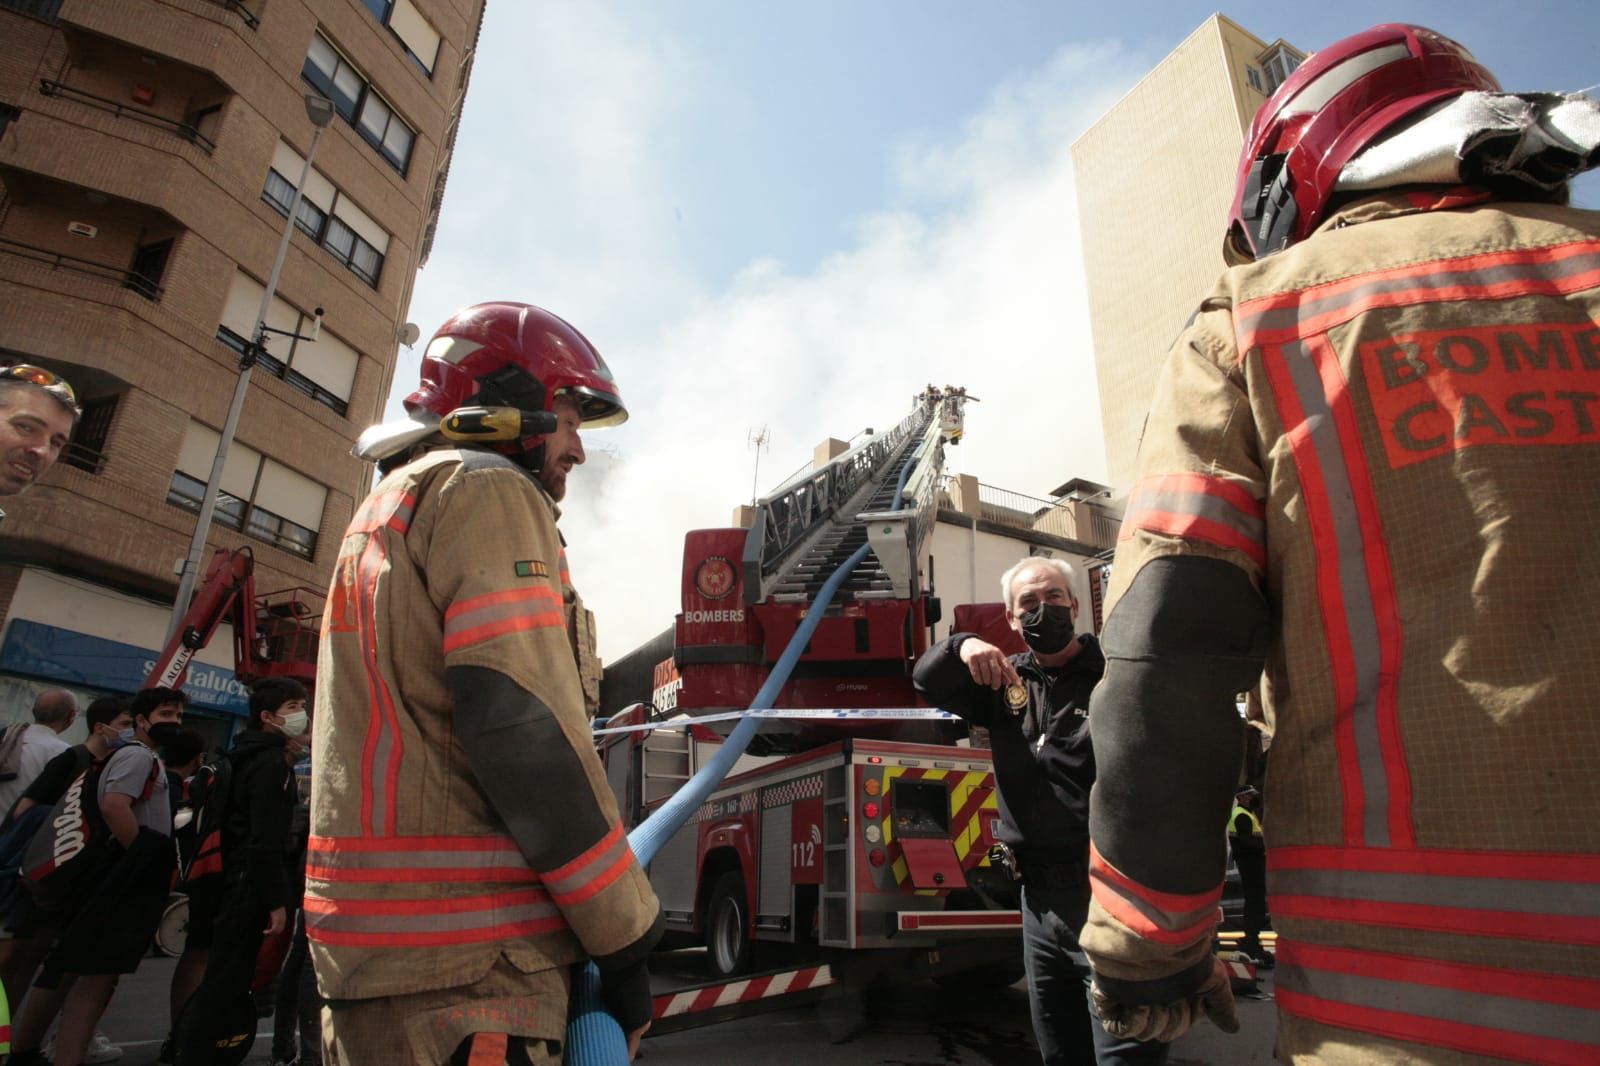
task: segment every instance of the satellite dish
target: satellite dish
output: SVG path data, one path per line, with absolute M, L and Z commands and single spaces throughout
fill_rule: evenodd
M 420 328 L 414 323 L 408 322 L 403 324 L 398 333 L 398 338 L 400 343 L 409 347 L 415 344 L 420 337 Z

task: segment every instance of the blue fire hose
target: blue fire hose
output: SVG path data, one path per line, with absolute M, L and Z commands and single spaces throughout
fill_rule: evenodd
M 629 834 L 629 842 L 641 866 L 647 864 L 723 780 L 760 728 L 761 720 L 747 717 L 736 727 L 705 766 L 675 794 Z M 598 968 L 591 960 L 574 973 L 570 1002 L 566 1060 L 572 1066 L 628 1066 L 626 1035 L 603 1006 Z M 825 581 L 749 709 L 770 709 L 817 627 L 838 588 L 870 551 L 870 544 L 863 544 Z M 901 473 L 891 508 L 899 510 L 904 485 L 915 465 L 908 461 Z

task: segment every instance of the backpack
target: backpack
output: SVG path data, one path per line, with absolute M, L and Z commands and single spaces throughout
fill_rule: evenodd
M 100 809 L 99 785 L 106 767 L 117 755 L 115 751 L 107 759 L 95 761 L 72 782 L 28 844 L 21 867 L 23 881 L 39 906 L 54 910 L 67 909 L 115 857 L 114 839 Z M 150 775 L 144 786 L 143 797 L 148 797 L 158 775 L 162 772 L 160 760 L 152 757 Z
M 218 752 L 210 762 L 199 767 L 187 783 L 187 799 L 195 814 L 191 823 L 193 844 L 186 855 L 180 857 L 179 884 L 186 889 L 207 878 L 220 875 L 222 871 L 222 838 L 232 784 L 233 762 L 226 753 Z
M 16 779 L 19 773 L 23 738 L 30 724 L 25 722 L 16 722 L 7 727 L 0 739 L 0 782 L 8 782 Z

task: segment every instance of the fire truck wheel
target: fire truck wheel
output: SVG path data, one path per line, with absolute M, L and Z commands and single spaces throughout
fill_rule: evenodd
M 738 871 L 721 874 L 713 885 L 706 908 L 704 924 L 709 961 L 714 974 L 719 977 L 730 977 L 743 973 L 749 968 L 751 945 L 748 933 L 747 899 L 743 878 Z

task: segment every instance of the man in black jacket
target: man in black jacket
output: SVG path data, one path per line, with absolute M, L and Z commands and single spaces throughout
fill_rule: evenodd
M 1013 852 L 1021 875 L 1024 953 L 1033 1023 L 1043 1062 L 1048 1065 L 1091 1063 L 1142 1064 L 1165 1062 L 1167 1045 L 1117 1041 L 1091 1020 L 1085 983 L 1072 956 L 1088 908 L 1088 802 L 1096 771 L 1088 726 L 1089 696 L 1103 673 L 1104 660 L 1094 636 L 1074 634 L 1078 602 L 1072 590 L 1074 570 L 1061 560 L 1029 557 L 1015 565 L 1000 579 L 1009 625 L 1028 643 L 1029 651 L 1012 656 L 970 633 L 957 633 L 929 649 L 915 666 L 914 681 L 924 699 L 990 731 L 1001 818 L 999 838 Z
M 309 723 L 306 689 L 291 679 L 270 679 L 257 684 L 250 695 L 250 723 L 231 748 L 221 838 L 222 879 L 218 904 L 209 928 L 209 949 L 202 982 L 188 1001 L 175 1028 L 175 1062 L 182 1066 L 201 1066 L 212 1061 L 223 1026 L 232 1018 L 231 1009 L 250 988 L 263 936 L 278 936 L 285 928 L 289 889 L 286 865 L 292 813 L 296 798 L 291 766 L 298 754 L 295 738 L 305 737 Z M 207 935 L 205 916 L 191 913 L 190 937 Z

